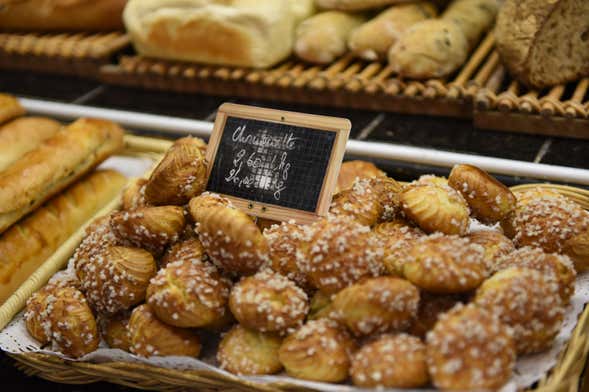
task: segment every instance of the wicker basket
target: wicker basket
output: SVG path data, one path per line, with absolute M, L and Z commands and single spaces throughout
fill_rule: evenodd
M 254 383 L 234 375 L 224 375 L 204 370 L 172 370 L 144 364 L 117 362 L 97 364 L 64 360 L 51 355 L 32 353 L 25 354 L 9 354 L 15 361 L 18 368 L 28 375 L 37 376 L 50 381 L 67 384 L 85 384 L 103 381 L 140 389 L 168 391 L 174 390 L 195 389 L 206 391 L 301 391 L 309 390 L 287 382 L 277 382 L 266 384 Z M 536 390 L 546 392 L 569 391 L 577 391 L 589 350 L 589 307 L 582 314 L 567 346 L 562 352 L 555 368 L 538 383 Z M 24 306 L 27 299 L 43 285 L 56 272 L 61 270 L 83 237 L 84 232 L 81 228 L 10 298 L 4 306 L 0 307 L 0 328 L 4 327 Z M 127 149 L 130 154 L 151 154 L 156 157 L 168 148 L 171 143 L 144 138 L 127 138 Z M 544 184 L 518 186 L 512 188 L 515 193 L 539 186 L 554 189 L 575 200 L 585 208 L 589 210 L 589 191 L 572 187 Z M 114 201 L 96 216 L 103 215 L 117 208 L 118 202 Z
M 130 44 L 130 39 L 126 34 L 119 32 L 111 33 L 89 34 L 72 34 L 0 33 L 0 68 L 16 70 L 22 70 L 80 76 L 87 78 L 97 78 L 100 67 L 111 62 L 114 55 Z

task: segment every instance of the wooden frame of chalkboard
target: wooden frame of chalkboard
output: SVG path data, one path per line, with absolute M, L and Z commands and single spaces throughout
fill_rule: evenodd
M 293 220 L 300 224 L 312 223 L 320 217 L 327 215 L 351 128 L 350 121 L 342 118 L 314 115 L 226 103 L 219 108 L 206 154 L 208 183 L 207 190 L 227 197 L 238 208 L 250 215 L 280 221 Z M 262 170 L 273 173 L 270 180 L 266 174 L 257 175 Z M 242 177 L 242 170 L 253 170 Z M 288 184 L 294 184 L 292 188 L 288 189 Z

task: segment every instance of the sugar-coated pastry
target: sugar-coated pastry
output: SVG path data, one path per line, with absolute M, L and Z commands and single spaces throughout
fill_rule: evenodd
M 216 265 L 229 274 L 250 275 L 255 273 L 263 265 L 269 261 L 269 253 L 267 241 L 253 220 L 246 214 L 229 206 L 218 205 L 209 207 L 200 207 L 193 213 L 194 199 L 190 207 L 191 213 L 196 222 L 196 229 L 200 240 L 208 256 Z
M 426 360 L 426 346 L 419 338 L 405 334 L 384 335 L 372 342 L 366 344 L 353 355 L 350 370 L 353 384 L 360 387 L 378 388 L 417 388 L 425 385 L 429 382 L 429 377 Z
M 109 317 L 101 317 L 99 321 L 101 336 L 110 348 L 114 348 L 126 351 L 130 351 L 130 341 L 127 327 L 131 313 L 123 312 Z
M 29 333 L 43 344 L 51 343 L 53 349 L 73 358 L 77 358 L 94 351 L 98 348 L 99 338 L 95 317 L 84 296 L 80 291 L 72 287 L 58 287 L 52 286 L 46 290 L 42 290 L 31 297 L 27 303 L 27 309 L 25 315 L 25 322 Z
M 148 204 L 145 199 L 145 187 L 147 183 L 147 179 L 142 178 L 138 178 L 131 181 L 124 190 L 122 196 L 122 209 L 128 211 L 136 209 L 140 207 L 144 207 Z
M 309 248 L 309 244 L 314 233 L 314 225 L 298 225 L 292 221 L 290 222 L 284 222 L 280 224 L 274 225 L 264 231 L 264 236 L 267 241 L 272 262 L 271 266 L 273 270 L 287 277 L 292 280 L 303 289 L 309 289 L 309 283 L 306 275 L 300 269 L 297 262 L 299 259 L 304 260 L 308 257 Z
M 492 313 L 472 305 L 458 305 L 447 313 L 442 315 L 432 331 L 427 334 L 427 358 L 429 373 L 433 383 L 437 388 L 445 390 L 493 390 L 498 389 L 510 379 L 515 364 L 516 356 L 514 340 L 508 327 L 501 323 Z
M 562 252 L 571 258 L 575 264 L 575 268 L 579 271 L 586 271 L 589 267 L 589 229 L 585 230 L 585 231 L 570 238 L 566 241 L 563 246 Z
M 544 351 L 550 347 L 561 326 L 565 310 L 559 292 L 559 285 L 553 278 L 533 269 L 518 267 L 512 267 L 498 272 L 482 284 L 476 294 L 475 300 L 476 305 L 493 313 L 505 324 L 512 328 L 518 354 L 528 354 Z
M 311 298 L 310 303 L 310 309 L 306 320 L 313 320 L 323 318 L 331 318 L 333 315 L 333 305 L 331 297 L 325 294 L 320 291 L 316 291 Z
M 409 219 L 417 224 L 420 228 L 429 233 L 440 232 L 447 234 L 453 234 L 462 235 L 466 234 L 469 224 L 469 209 L 467 204 L 462 195 L 449 186 L 438 183 L 427 182 L 423 181 L 410 184 L 400 195 L 400 199 L 404 213 Z
M 405 221 L 397 219 L 393 221 L 381 223 L 374 227 L 373 231 L 382 243 L 382 247 L 384 252 L 383 261 L 385 267 L 389 274 L 403 276 L 403 265 L 407 258 L 407 251 L 415 240 L 426 235 L 423 231 L 416 227 L 410 225 Z
M 305 260 L 299 260 L 299 267 L 307 276 L 312 285 L 326 294 L 331 295 L 363 278 L 381 275 L 384 269 L 382 262 L 383 251 L 379 241 L 371 232 L 369 227 L 362 225 L 351 219 L 340 218 L 334 220 L 317 223 L 316 231 L 310 244 L 309 257 Z
M 393 332 L 406 330 L 416 316 L 419 302 L 419 290 L 406 280 L 394 277 L 378 277 L 376 278 L 368 279 L 345 288 L 334 296 L 332 305 L 335 316 L 341 323 L 345 325 L 357 336 L 370 335 L 374 333 Z
M 450 186 L 460 192 L 469 205 L 472 215 L 483 223 L 495 223 L 499 222 L 509 215 L 515 209 L 516 203 L 516 197 L 506 186 L 484 171 L 474 166 L 462 164 L 454 166 L 449 176 L 448 181 Z
M 494 267 L 500 258 L 514 251 L 515 247 L 512 241 L 500 232 L 495 230 L 480 230 L 478 231 L 473 231 L 466 236 L 471 242 L 482 246 L 485 252 L 485 256 L 490 266 Z
M 280 225 L 280 223 L 282 222 L 269 219 L 257 217 L 256 220 L 256 224 L 260 229 L 263 234 L 265 230 L 272 228 L 271 227 L 276 225 Z
M 542 248 L 546 253 L 562 253 L 570 248 L 567 243 L 579 240 L 579 236 L 589 230 L 589 213 L 573 201 L 553 191 L 539 189 L 521 193 L 517 195 L 518 201 L 515 212 L 502 222 L 504 230 L 513 240 L 517 247 L 530 246 Z M 589 268 L 589 244 L 585 244 L 585 251 L 567 253 L 573 260 L 576 270 L 580 272 Z
M 350 189 L 345 190 L 336 195 L 333 200 L 330 209 L 330 215 L 337 217 L 349 217 L 366 226 L 373 226 L 378 222 L 392 219 L 396 217 L 400 210 L 400 205 L 398 197 L 401 187 L 395 180 L 382 176 L 372 178 L 362 178 L 357 180 Z
M 153 205 L 184 205 L 192 198 L 203 192 L 206 186 L 206 176 L 207 168 L 203 149 L 204 143 L 200 138 L 186 137 L 177 140 L 167 152 L 162 160 L 155 169 L 151 175 L 144 191 L 146 201 Z
M 436 185 L 442 187 L 448 186 L 448 179 L 444 177 L 434 175 L 426 174 L 425 175 L 421 175 L 417 180 L 415 180 L 411 183 L 408 185 Z
M 174 327 L 164 323 L 159 320 L 147 304 L 143 304 L 134 309 L 131 315 L 128 325 L 129 339 L 131 344 L 130 349 L 132 353 L 143 357 L 158 356 L 180 356 L 197 357 L 200 353 L 201 349 L 201 345 L 199 337 L 193 330 Z
M 132 306 L 141 303 L 144 299 L 150 279 L 156 274 L 157 268 L 154 257 L 144 249 L 119 246 L 112 246 L 92 255 L 88 259 L 78 262 L 75 266 L 77 275 L 81 283 L 81 287 L 93 309 L 100 313 L 107 314 L 112 314 L 128 309 Z
M 208 262 L 197 259 L 191 260 L 180 260 L 169 264 L 158 272 L 151 282 L 147 290 L 147 302 L 158 318 L 167 324 L 179 327 L 202 327 L 216 322 L 224 316 L 231 286 L 231 282 L 220 275 L 216 267 Z
M 359 160 L 343 162 L 340 169 L 334 194 L 336 194 L 347 189 L 351 189 L 357 179 L 368 178 L 372 178 L 386 175 L 383 171 L 377 168 L 373 163 Z
M 279 349 L 279 359 L 289 376 L 301 379 L 326 382 L 340 382 L 348 378 L 351 360 L 351 356 L 356 348 L 356 344 L 347 331 L 336 322 L 328 319 L 311 320 L 286 338 Z
M 426 291 L 443 294 L 462 293 L 475 289 L 488 277 L 490 270 L 489 265 L 484 256 L 484 250 L 482 246 L 471 243 L 468 239 L 455 236 L 448 236 L 438 233 L 416 240 L 407 252 L 408 259 L 403 266 L 403 275 L 414 284 Z
M 210 207 L 221 206 L 225 206 L 230 207 L 231 203 L 228 199 L 217 194 L 209 192 L 204 192 L 198 196 L 191 199 L 188 208 L 192 219 L 197 223 L 200 219 L 200 214 L 206 211 L 206 208 Z
M 217 359 L 221 368 L 235 374 L 244 375 L 263 375 L 278 373 L 282 368 L 278 355 L 282 340 L 279 335 L 265 333 L 245 328 L 240 325 L 236 325 L 227 333 L 223 337 L 219 345 L 217 353 Z
M 284 276 L 269 269 L 265 269 L 250 277 L 242 278 L 240 282 L 235 285 L 231 291 L 229 303 L 231 311 L 237 320 L 245 327 L 263 332 L 283 332 L 301 325 L 309 310 L 307 294 Z
M 408 331 L 413 335 L 424 338 L 429 331 L 434 327 L 440 315 L 448 311 L 458 304 L 466 302 L 461 295 L 442 295 L 432 294 L 422 291 L 420 294 L 420 300 L 417 315 Z
M 553 254 L 544 253 L 541 248 L 523 247 L 499 259 L 496 266 L 496 270 L 506 269 L 512 267 L 522 267 L 537 270 L 553 277 L 559 283 L 559 292 L 564 304 L 568 304 L 575 291 L 575 284 L 576 272 L 573 264 L 569 257 L 565 255 Z
M 132 211 L 123 211 L 115 213 L 111 215 L 110 222 L 113 232 L 121 239 L 129 242 L 135 246 L 145 249 L 155 254 L 161 254 L 167 244 L 177 241 L 184 228 L 186 222 L 183 208 L 175 206 L 162 206 L 160 207 L 144 207 L 136 209 Z
M 168 248 L 160 260 L 159 264 L 162 269 L 168 264 L 180 261 L 186 261 L 205 260 L 209 257 L 206 254 L 203 246 L 199 239 L 195 237 L 196 238 L 188 238 L 174 244 Z

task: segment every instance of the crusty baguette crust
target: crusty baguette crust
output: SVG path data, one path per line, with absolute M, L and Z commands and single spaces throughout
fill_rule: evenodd
M 116 171 L 105 170 L 94 172 L 70 187 L 63 193 L 55 197 L 24 220 L 12 227 L 0 237 L 0 304 L 4 302 L 32 272 L 38 268 L 63 242 L 105 205 L 119 194 L 125 183 L 125 178 Z
M 22 107 L 17 99 L 9 95 L 4 94 L 0 94 L 0 124 L 1 124 L 25 113 L 24 107 Z
M 119 150 L 123 145 L 123 130 L 117 125 L 109 121 L 90 119 L 80 119 L 65 128 L 38 148 L 26 154 L 0 174 L 0 233 L 4 231 L 10 226 L 96 166 L 106 158 Z
M 4 170 L 11 164 L 28 152 L 40 146 L 41 143 L 55 135 L 61 128 L 61 124 L 54 120 L 42 117 L 24 117 L 13 120 L 0 128 L 0 171 Z
M 52 31 L 56 30 L 67 31 L 110 31 L 123 29 L 122 13 L 127 0 L 0 0 L 0 28 L 11 30 L 42 31 Z

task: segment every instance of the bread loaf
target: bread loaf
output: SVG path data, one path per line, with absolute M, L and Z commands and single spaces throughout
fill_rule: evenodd
M 497 49 L 504 63 L 512 75 L 523 83 L 535 88 L 542 88 L 571 81 L 589 74 L 589 1 L 585 0 L 506 0 L 498 16 L 495 33 Z
M 393 4 L 407 2 L 412 0 L 316 0 L 316 4 L 323 9 L 335 10 L 350 11 L 357 11 L 373 9 Z
M 13 118 L 24 114 L 25 112 L 17 99 L 9 95 L 4 94 L 0 94 L 0 124 L 1 124 Z
M 94 172 L 70 187 L 66 191 L 52 199 L 28 217 L 11 228 L 0 237 L 0 304 L 4 302 L 18 287 L 33 272 L 66 240 L 83 224 L 118 194 L 124 185 L 125 179 L 121 174 L 110 170 Z
M 0 128 L 0 171 L 4 170 L 12 163 L 28 152 L 38 147 L 42 142 L 55 135 L 61 127 L 61 124 L 51 119 L 39 117 L 26 117 L 14 120 Z
M 0 28 L 11 30 L 42 31 L 105 31 L 123 29 L 122 14 L 126 0 L 0 0 Z
M 458 24 L 464 33 L 469 45 L 469 51 L 478 43 L 483 33 L 491 28 L 495 20 L 499 7 L 498 0 L 454 0 L 443 13 L 442 18 Z
M 350 33 L 359 26 L 366 20 L 363 16 L 349 14 L 338 11 L 327 11 L 313 16 L 302 22 L 296 29 L 295 49 L 295 54 L 303 60 L 314 63 L 323 64 L 330 63 L 347 52 L 347 43 Z
M 355 55 L 368 61 L 372 61 L 385 59 L 389 49 L 400 37 L 407 29 L 416 23 L 436 16 L 437 12 L 435 7 L 431 2 L 425 1 L 420 1 L 415 3 L 395 5 L 387 9 L 371 20 L 362 25 L 352 32 L 349 39 L 348 45 L 350 49 Z
M 303 16 L 305 7 L 297 6 L 296 16 L 290 0 L 130 0 L 124 12 L 124 22 L 137 50 L 141 55 L 172 59 L 217 64 L 265 68 L 271 66 L 288 57 L 292 50 L 294 26 L 296 21 Z
M 120 149 L 123 144 L 123 130 L 117 125 L 108 121 L 89 119 L 80 119 L 65 128 L 38 148 L 24 155 L 0 174 L 0 233 L 4 231 L 14 223 L 96 166 L 106 158 Z

